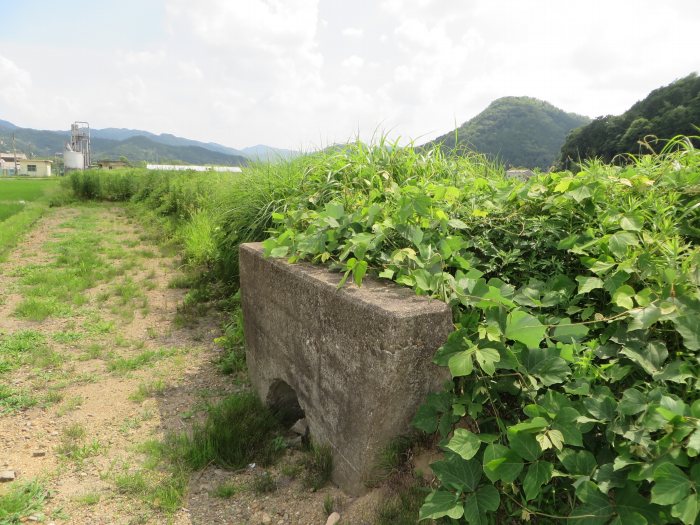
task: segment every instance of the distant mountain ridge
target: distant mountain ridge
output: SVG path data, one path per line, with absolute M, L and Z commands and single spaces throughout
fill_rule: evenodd
M 530 97 L 504 97 L 495 100 L 483 111 L 451 132 L 445 134 L 426 144 L 428 146 L 439 144 L 449 150 L 465 148 L 487 154 L 505 163 L 507 167 L 519 167 L 547 169 L 558 160 L 561 148 L 569 132 L 573 129 L 591 122 L 589 117 L 566 112 L 545 101 Z
M 169 134 L 155 134 L 147 131 L 123 128 L 106 128 L 102 129 L 91 129 L 91 141 L 94 160 L 118 159 L 123 156 L 133 162 L 145 161 L 150 162 L 180 162 L 190 164 L 216 164 L 236 166 L 247 164 L 251 160 L 275 160 L 291 158 L 300 154 L 299 152 L 260 145 L 240 150 L 212 142 L 203 142 L 184 138 Z M 0 149 L 11 147 L 9 134 L 15 134 L 17 150 L 34 157 L 52 157 L 63 150 L 64 144 L 70 136 L 70 131 L 53 131 L 19 127 L 8 121 L 0 120 L 0 140 L 4 139 L 5 144 Z
M 599 158 L 607 162 L 619 155 L 627 153 L 635 154 L 651 152 L 642 142 L 648 136 L 670 139 L 677 135 L 692 137 L 699 135 L 700 119 L 700 76 L 694 72 L 687 76 L 650 92 L 647 97 L 631 106 L 625 113 L 616 116 L 610 115 L 598 117 L 586 126 L 573 130 L 561 148 L 560 167 L 565 168 L 584 159 Z M 697 147 L 700 147 L 700 141 L 693 139 Z M 661 148 L 652 143 L 652 147 Z

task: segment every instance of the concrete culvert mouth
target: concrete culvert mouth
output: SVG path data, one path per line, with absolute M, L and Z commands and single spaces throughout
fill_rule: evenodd
M 295 390 L 287 383 L 280 379 L 276 379 L 270 386 L 267 397 L 266 404 L 285 427 L 291 427 L 296 421 L 305 417 L 305 414 L 299 403 Z

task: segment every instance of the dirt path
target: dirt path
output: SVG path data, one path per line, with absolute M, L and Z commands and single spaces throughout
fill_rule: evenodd
M 214 364 L 220 351 L 212 340 L 221 335 L 222 315 L 210 309 L 203 315 L 184 315 L 179 309 L 186 291 L 168 286 L 177 274 L 178 258 L 162 250 L 119 206 L 82 206 L 57 209 L 42 220 L 0 268 L 0 471 L 15 471 L 15 485 L 37 481 L 49 491 L 49 497 L 34 510 L 31 520 L 47 523 L 105 524 L 130 523 L 222 523 L 324 524 L 330 505 L 344 513 L 342 524 L 370 524 L 371 509 L 381 492 L 353 501 L 331 486 L 312 493 L 297 480 L 300 452 L 290 451 L 271 472 L 277 490 L 265 495 L 251 489 L 261 472 L 259 468 L 233 473 L 211 467 L 191 477 L 182 506 L 165 513 L 159 490 L 169 485 L 168 474 L 156 468 L 148 451 L 169 432 L 184 430 L 205 411 L 206 403 L 247 387 L 244 379 L 221 375 Z

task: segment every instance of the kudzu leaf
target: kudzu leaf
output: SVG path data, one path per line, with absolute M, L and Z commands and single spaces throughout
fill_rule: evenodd
M 456 377 L 467 376 L 471 374 L 473 370 L 473 350 L 466 350 L 457 353 L 449 358 L 448 364 L 452 377 Z
M 685 525 L 693 525 L 696 521 L 699 509 L 698 500 L 698 496 L 694 493 L 688 496 L 674 505 L 671 510 L 671 515 L 680 519 Z
M 531 500 L 535 498 L 539 495 L 542 486 L 550 481 L 552 477 L 553 469 L 552 463 L 545 461 L 538 461 L 530 465 L 523 481 L 523 487 L 526 500 Z
M 486 447 L 483 458 L 483 470 L 487 477 L 493 482 L 500 480 L 506 483 L 512 483 L 518 476 L 523 468 L 523 461 L 516 453 L 503 445 L 495 444 L 491 444 Z
M 469 494 L 465 500 L 464 511 L 464 517 L 469 525 L 487 525 L 491 522 L 488 513 L 497 511 L 500 505 L 500 496 L 498 490 L 491 485 L 484 485 L 475 494 Z
M 628 246 L 636 246 L 639 244 L 639 240 L 635 234 L 624 231 L 622 232 L 618 232 L 612 235 L 608 240 L 608 246 L 611 252 L 620 259 L 626 257 Z
M 361 286 L 362 280 L 367 270 L 368 265 L 367 261 L 362 261 L 357 262 L 352 270 L 354 282 L 355 282 L 357 286 Z
M 633 415 L 643 411 L 647 408 L 647 403 L 646 396 L 642 393 L 634 388 L 631 388 L 624 391 L 622 397 L 617 406 L 618 412 L 623 415 Z
M 613 515 L 614 510 L 607 496 L 601 493 L 595 484 L 590 481 L 585 481 L 578 486 L 576 494 L 583 504 L 573 509 L 567 523 L 577 525 L 603 525 L 609 522 Z M 574 516 L 582 516 L 577 518 Z
M 554 329 L 552 336 L 552 338 L 565 343 L 573 343 L 581 340 L 588 334 L 589 330 L 587 326 L 579 323 L 572 323 L 571 318 L 563 318 Z
M 514 451 L 522 458 L 527 461 L 534 461 L 539 458 L 542 452 L 534 434 L 521 432 L 522 433 L 512 433 L 509 428 L 508 436 L 510 448 Z
M 489 375 L 493 375 L 495 372 L 495 363 L 500 361 L 500 355 L 497 349 L 491 348 L 476 348 L 474 354 L 479 365 L 484 372 Z
M 639 214 L 631 213 L 624 215 L 620 221 L 620 225 L 624 230 L 631 231 L 641 231 L 644 223 L 644 218 Z
M 460 455 L 463 459 L 468 460 L 474 457 L 479 450 L 481 443 L 480 439 L 473 433 L 467 430 L 459 428 L 455 430 L 454 435 L 446 446 L 449 449 Z
M 633 298 L 635 294 L 634 290 L 631 286 L 627 285 L 623 285 L 615 290 L 612 295 L 612 299 L 615 304 L 625 309 L 630 310 L 634 308 L 634 303 Z
M 325 211 L 326 215 L 333 218 L 337 220 L 341 219 L 345 214 L 344 206 L 342 204 L 330 203 L 325 204 Z
M 419 521 L 426 519 L 436 519 L 444 517 L 448 517 L 454 519 L 458 519 L 462 517 L 464 513 L 464 508 L 455 495 L 448 491 L 437 490 L 428 495 L 419 512 Z
M 664 344 L 660 341 L 651 341 L 644 348 L 639 348 L 632 346 L 626 346 L 621 349 L 619 353 L 625 356 L 638 365 L 646 372 L 650 375 L 656 374 L 661 368 L 668 356 L 668 352 Z
M 663 505 L 672 505 L 677 503 L 684 499 L 690 491 L 691 486 L 691 482 L 685 474 L 677 467 L 670 462 L 666 462 L 658 466 L 653 473 L 654 485 L 651 491 L 651 502 Z
M 471 460 L 467 461 L 458 456 L 451 453 L 447 459 L 435 462 L 431 464 L 431 468 L 434 473 L 442 483 L 446 487 L 461 491 L 467 490 L 471 491 L 475 490 L 482 476 L 482 469 L 480 463 L 476 460 Z
M 575 475 L 591 476 L 597 465 L 596 459 L 590 451 L 584 450 L 576 451 L 567 447 L 559 453 L 558 457 L 562 464 L 570 474 Z
M 505 334 L 507 338 L 524 343 L 529 349 L 538 348 L 540 343 L 544 337 L 546 326 L 542 325 L 537 318 L 519 309 L 515 309 L 509 313 L 507 317 Z
M 578 294 L 583 294 L 588 293 L 594 289 L 603 288 L 603 281 L 597 277 L 593 277 L 577 276 L 576 280 L 579 284 L 578 290 Z
M 448 225 L 453 228 L 458 229 L 467 229 L 468 225 L 460 219 L 453 218 L 448 221 Z

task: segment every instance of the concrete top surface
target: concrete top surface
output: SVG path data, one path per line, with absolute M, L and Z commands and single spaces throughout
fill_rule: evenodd
M 341 289 L 338 285 L 342 278 L 343 274 L 328 271 L 328 268 L 302 261 L 291 265 L 283 258 L 270 258 L 265 259 L 282 271 L 291 272 L 292 268 L 297 276 L 307 280 L 311 284 L 335 289 L 339 300 L 359 301 L 379 313 L 393 317 L 405 317 L 449 311 L 449 306 L 439 299 L 416 295 L 412 289 L 398 285 L 392 281 L 377 279 L 369 275 L 365 276 L 359 288 L 350 278 Z M 256 253 L 263 256 L 264 249 L 261 242 L 241 244 L 239 249 Z

